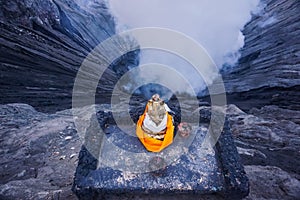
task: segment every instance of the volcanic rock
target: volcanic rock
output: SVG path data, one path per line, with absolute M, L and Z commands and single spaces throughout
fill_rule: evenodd
M 249 110 L 254 107 L 260 108 L 266 105 L 277 105 L 283 108 L 295 109 L 299 110 L 300 88 L 300 31 L 298 27 L 300 27 L 300 11 L 299 13 L 300 2 L 292 0 L 262 0 L 259 11 L 252 14 L 252 18 L 244 27 L 242 31 L 245 36 L 245 42 L 244 47 L 240 50 L 241 54 L 238 64 L 234 67 L 223 71 L 223 77 L 227 93 L 228 101 L 234 103 L 244 110 Z
M 53 112 L 71 107 L 72 90 L 77 72 L 83 61 L 91 50 L 106 39 L 115 34 L 115 23 L 113 17 L 109 12 L 107 6 L 104 1 L 90 1 L 90 3 L 78 0 L 73 1 L 69 0 L 21 0 L 11 1 L 1 0 L 0 15 L 0 70 L 1 74 L 0 85 L 0 103 L 27 103 L 44 112 Z M 137 57 L 138 55 L 138 51 L 129 52 L 113 62 L 109 67 L 99 85 L 97 92 L 101 93 L 102 101 L 108 98 L 103 98 L 110 94 L 114 84 L 123 73 L 127 71 L 129 66 L 136 66 L 138 63 Z

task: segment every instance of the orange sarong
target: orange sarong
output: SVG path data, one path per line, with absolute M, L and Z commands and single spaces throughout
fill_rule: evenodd
M 147 150 L 153 152 L 159 152 L 161 151 L 168 146 L 173 142 L 174 130 L 174 126 L 172 121 L 172 117 L 168 112 L 167 115 L 167 119 L 166 132 L 163 140 L 159 140 L 151 137 L 149 136 L 143 131 L 142 126 L 145 116 L 145 115 L 147 111 L 147 106 L 142 116 L 140 116 L 139 120 L 138 120 L 136 129 L 136 133 L 138 137 Z

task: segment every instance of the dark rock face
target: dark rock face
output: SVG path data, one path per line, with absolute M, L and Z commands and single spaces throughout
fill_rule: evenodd
M 258 107 L 265 105 L 277 105 L 281 107 L 299 110 L 300 88 L 299 90 L 300 80 L 300 32 L 299 28 L 300 24 L 300 15 L 299 11 L 300 5 L 300 1 L 288 0 L 262 0 L 262 4 L 266 7 L 258 14 L 253 14 L 251 21 L 244 26 L 243 33 L 245 36 L 245 44 L 241 51 L 241 57 L 237 66 L 231 72 L 224 72 L 224 79 L 229 102 L 236 104 L 244 110 L 250 110 L 253 106 Z
M 54 1 L 46 0 L 25 0 L 9 1 L 1 0 L 0 15 L 0 44 L 1 48 L 0 53 L 0 69 L 1 73 L 0 86 L 0 103 L 4 103 L 21 102 L 31 104 L 39 110 L 49 112 L 53 112 L 71 107 L 71 98 L 74 79 L 79 68 L 82 62 L 87 55 L 95 46 L 115 33 L 115 24 L 113 18 L 108 11 L 107 7 L 103 1 L 94 1 L 88 3 L 84 1 L 58 0 Z M 98 92 L 105 95 L 117 80 L 118 76 L 128 70 L 126 66 L 133 66 L 137 65 L 137 53 L 132 52 L 125 55 L 113 64 L 104 77 L 103 82 L 107 87 L 99 87 Z
M 298 133 L 300 129 L 299 124 L 299 119 L 300 113 L 297 111 L 283 109 L 276 106 L 266 106 L 260 109 L 252 109 L 250 115 L 240 111 L 240 114 L 235 116 L 231 114 L 234 113 L 239 112 L 232 107 L 232 111 L 228 110 L 232 126 L 232 130 L 239 148 L 244 153 L 242 157 L 246 165 L 254 164 L 257 165 L 269 165 L 278 167 L 290 173 L 300 174 L 300 167 L 296 167 L 300 165 L 299 159 L 297 155 L 300 149 L 300 142 Z M 247 149 L 249 152 L 243 150 L 241 149 Z
M 246 172 L 247 170 L 247 175 L 251 177 L 250 182 L 252 193 L 245 199 L 257 199 L 261 198 L 268 199 L 299 199 L 300 183 L 299 179 L 297 179 L 290 174 L 277 167 L 271 166 L 253 166 L 245 166 Z M 271 192 L 268 188 L 272 187 Z

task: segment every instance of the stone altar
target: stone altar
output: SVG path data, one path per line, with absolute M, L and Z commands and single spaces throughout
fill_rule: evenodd
M 78 166 L 75 175 L 73 190 L 80 199 L 101 199 L 156 198 L 160 197 L 167 198 L 179 197 L 194 198 L 206 198 L 211 197 L 215 199 L 229 197 L 232 199 L 239 199 L 246 196 L 249 192 L 249 187 L 248 180 L 241 162 L 231 134 L 227 120 L 217 143 L 214 147 L 202 145 L 208 129 L 209 114 L 202 115 L 200 126 L 193 127 L 193 131 L 189 137 L 183 137 L 176 135 L 173 143 L 160 153 L 153 153 L 146 150 L 134 134 L 127 134 L 116 125 L 110 112 L 101 111 L 92 117 L 85 144 L 80 151 Z M 104 134 L 100 134 L 95 131 L 95 127 L 98 122 L 104 131 Z M 91 145 L 95 148 L 86 148 L 86 146 L 90 146 L 95 140 L 100 141 L 95 145 Z M 128 131 L 134 133 L 134 127 L 128 127 Z M 181 145 L 188 142 L 188 146 Z

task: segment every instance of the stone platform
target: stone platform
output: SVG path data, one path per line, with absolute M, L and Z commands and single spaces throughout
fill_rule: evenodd
M 233 199 L 239 199 L 247 195 L 249 191 L 248 179 L 245 174 L 243 166 L 242 167 L 227 121 L 225 124 L 224 129 L 217 143 L 214 147 L 203 143 L 208 131 L 207 130 L 208 125 L 204 123 L 199 126 L 194 126 L 191 134 L 187 137 L 176 135 L 172 144 L 160 153 L 147 152 L 143 146 L 135 135 L 135 127 L 126 126 L 122 127 L 122 130 L 106 117 L 101 116 L 99 121 L 104 130 L 104 134 L 96 133 L 95 127 L 98 120 L 92 121 L 85 139 L 85 142 L 79 155 L 79 160 L 74 182 L 73 189 L 79 199 L 117 199 L 140 198 L 144 199 L 159 198 L 203 198 L 211 198 L 215 199 L 227 197 Z M 96 145 L 93 145 L 96 140 Z

